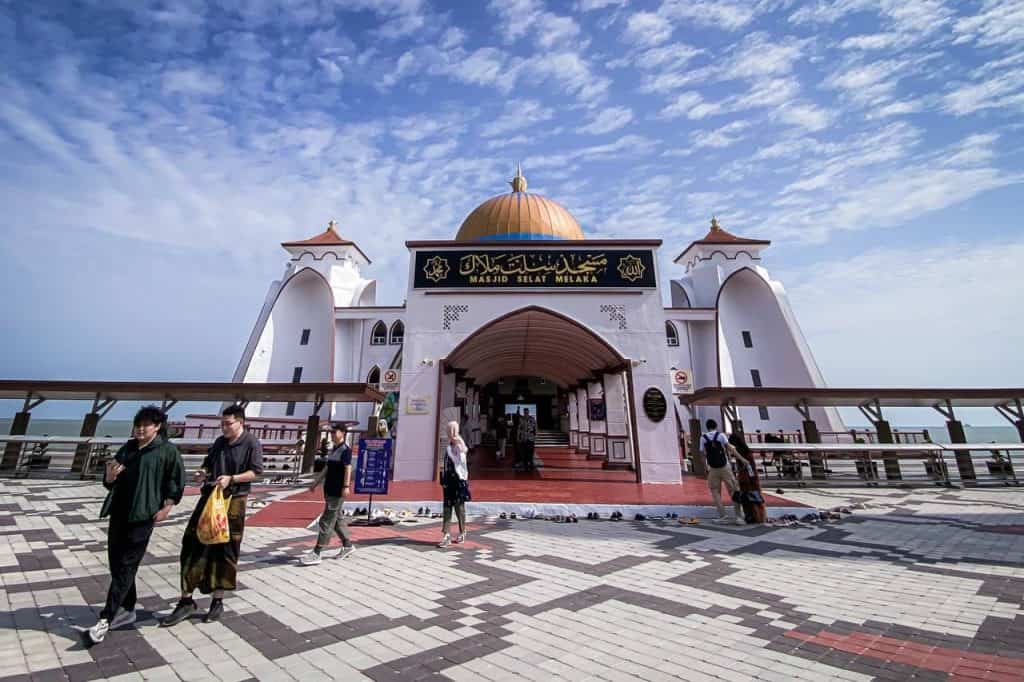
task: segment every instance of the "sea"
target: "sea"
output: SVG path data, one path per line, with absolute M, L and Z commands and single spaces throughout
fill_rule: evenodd
M 969 443 L 1014 443 L 1020 440 L 1015 428 L 1011 426 L 977 426 L 965 425 L 965 433 Z M 82 421 L 74 419 L 31 419 L 27 435 L 79 436 Z M 132 425 L 131 420 L 118 420 L 102 420 L 97 429 L 97 436 L 130 438 Z M 894 427 L 903 432 L 919 431 L 926 428 L 933 441 L 943 443 L 950 442 L 944 425 L 906 426 Z M 0 434 L 8 434 L 12 420 L 8 418 L 0 418 Z M 858 430 L 865 427 L 857 425 Z

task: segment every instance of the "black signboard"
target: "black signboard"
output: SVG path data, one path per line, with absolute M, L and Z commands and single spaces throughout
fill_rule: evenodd
M 645 413 L 650 420 L 654 422 L 660 422 L 665 418 L 667 410 L 667 403 L 664 395 L 657 387 L 650 387 L 645 392 L 643 396 L 643 406 Z
M 547 249 L 529 250 L 521 249 L 482 250 L 420 251 L 416 254 L 414 287 L 420 289 L 445 288 L 473 289 L 478 288 L 511 288 L 534 287 L 561 288 L 648 288 L 656 286 L 652 250 L 596 249 Z

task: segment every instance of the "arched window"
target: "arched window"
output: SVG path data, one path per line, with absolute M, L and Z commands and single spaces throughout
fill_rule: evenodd
M 380 380 L 380 376 L 381 372 L 379 367 L 374 366 L 369 373 L 367 377 L 367 383 L 375 388 L 379 387 Z
M 378 321 L 373 327 L 371 335 L 371 345 L 387 345 L 387 337 L 388 333 L 387 328 L 383 321 Z
M 671 347 L 675 347 L 679 346 L 679 339 L 677 330 L 673 323 L 667 320 L 665 324 L 667 345 Z
M 390 344 L 395 345 L 402 344 L 404 340 L 404 325 L 400 319 L 392 325 L 390 332 Z

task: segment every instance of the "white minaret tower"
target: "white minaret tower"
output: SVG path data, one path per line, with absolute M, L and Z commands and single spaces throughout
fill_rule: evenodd
M 826 387 L 825 381 L 798 324 L 782 284 L 772 279 L 761 263 L 761 252 L 770 245 L 770 241 L 738 237 L 724 230 L 713 217 L 710 230 L 705 237 L 690 244 L 675 261 L 687 270 L 683 277 L 671 283 L 672 307 L 715 309 L 715 322 L 695 322 L 690 325 L 692 363 L 696 388 L 712 386 Z M 743 408 L 739 412 L 746 432 L 801 429 L 804 417 L 793 407 L 767 409 Z M 836 409 L 813 408 L 809 413 L 820 431 L 842 431 L 844 427 Z
M 232 380 L 240 382 L 329 382 L 334 380 L 336 323 L 334 308 L 374 304 L 375 283 L 362 277 L 359 268 L 371 262 L 354 242 L 342 238 L 336 231 L 337 223 L 332 220 L 325 231 L 309 239 L 283 243 L 282 247 L 291 255 L 281 280 L 273 282 Z M 247 410 L 256 417 L 307 417 L 312 409 L 310 405 L 253 404 Z

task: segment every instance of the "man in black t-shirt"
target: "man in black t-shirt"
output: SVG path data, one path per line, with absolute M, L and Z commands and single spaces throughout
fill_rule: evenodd
M 349 496 L 352 474 L 352 453 L 350 448 L 345 442 L 347 427 L 343 424 L 337 423 L 332 426 L 331 436 L 333 447 L 326 459 L 326 465 L 315 477 L 310 487 L 310 491 L 315 490 L 322 481 L 325 506 L 319 521 L 319 534 L 314 549 L 301 557 L 299 562 L 303 565 L 318 565 L 327 554 L 324 549 L 329 544 L 332 533 L 337 533 L 343 543 L 341 549 L 335 553 L 339 559 L 348 558 L 354 551 L 348 527 L 348 518 L 340 514 L 344 499 Z

